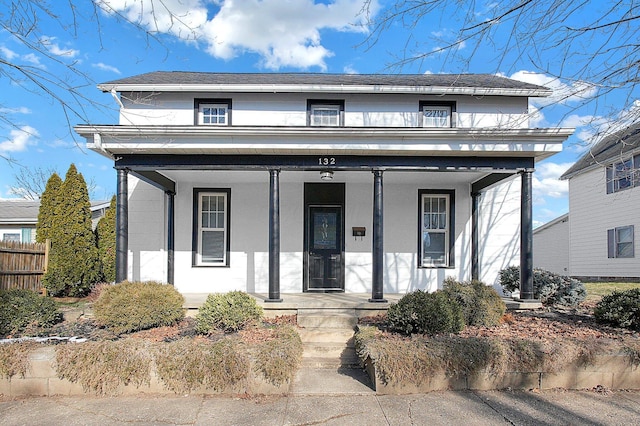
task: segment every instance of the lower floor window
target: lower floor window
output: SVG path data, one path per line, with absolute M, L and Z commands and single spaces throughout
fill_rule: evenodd
M 229 261 L 229 225 L 230 221 L 229 208 L 230 190 L 194 189 L 194 229 L 193 242 L 194 264 L 201 266 L 227 266 Z
M 634 225 L 619 227 L 607 230 L 608 236 L 608 258 L 634 258 Z
M 419 197 L 420 209 L 419 228 L 419 266 L 424 267 L 448 267 L 453 266 L 453 208 L 455 196 L 453 191 L 445 190 L 419 190 Z

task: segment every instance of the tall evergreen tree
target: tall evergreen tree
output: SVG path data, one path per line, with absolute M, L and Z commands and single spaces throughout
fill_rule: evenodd
M 61 187 L 61 196 L 60 203 L 55 206 L 55 213 L 56 219 L 51 231 L 53 235 L 49 267 L 44 280 L 46 288 L 54 295 L 82 296 L 88 293 L 92 285 L 101 280 L 98 251 L 95 239 L 95 235 L 92 230 L 90 203 L 86 184 L 82 175 L 78 173 L 75 165 L 71 164 Z
M 38 216 L 38 221 L 36 225 L 36 241 L 42 243 L 47 239 L 52 239 L 51 233 L 50 231 L 55 220 L 55 211 L 56 205 L 60 202 L 62 181 L 58 174 L 54 172 L 47 181 L 45 189 L 40 198 L 40 206 Z
M 105 214 L 99 221 L 96 230 L 96 236 L 103 276 L 106 282 L 115 282 L 115 263 L 116 241 L 116 234 L 115 230 L 116 224 L 116 197 L 113 195 L 110 205 Z

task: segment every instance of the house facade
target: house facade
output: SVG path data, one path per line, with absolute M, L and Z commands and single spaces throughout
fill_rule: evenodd
M 9 199 L 7 200 L 0 200 L 0 241 L 27 243 L 32 243 L 36 241 L 36 229 L 40 205 L 40 201 L 27 200 L 21 199 Z M 106 210 L 111 204 L 107 201 L 91 201 L 92 226 L 95 229 L 100 218 L 104 216 Z
M 587 279 L 623 279 L 640 280 L 640 244 L 638 236 L 640 231 L 640 142 L 640 122 L 635 124 L 604 138 L 595 145 L 561 177 L 569 181 L 569 213 L 570 217 L 569 260 L 569 272 L 571 276 Z
M 546 88 L 490 75 L 344 75 L 322 74 L 230 74 L 178 72 L 154 72 L 98 85 L 101 90 L 112 95 L 121 108 L 118 125 L 76 125 L 76 131 L 86 139 L 88 148 L 114 160 L 118 178 L 117 225 L 117 279 L 156 280 L 172 283 L 182 293 L 206 293 L 236 290 L 269 294 L 268 301 L 281 301 L 281 293 L 322 292 L 372 293 L 371 301 L 384 301 L 384 293 L 403 293 L 418 289 L 435 291 L 449 275 L 461 280 L 477 278 L 494 285 L 499 270 L 514 263 L 523 266 L 523 283 L 531 286 L 532 252 L 531 176 L 536 162 L 558 152 L 573 129 L 529 128 L 528 98 L 551 95 Z
M 569 212 L 547 223 L 538 227 L 533 230 L 533 251 L 534 267 L 553 272 L 562 275 L 570 275 L 569 269 L 570 249 L 569 245 L 570 235 Z

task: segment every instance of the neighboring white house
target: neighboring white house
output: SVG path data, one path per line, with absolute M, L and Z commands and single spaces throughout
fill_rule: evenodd
M 323 74 L 233 74 L 178 72 L 154 72 L 98 85 L 103 92 L 111 93 L 120 106 L 119 125 L 77 125 L 75 130 L 87 140 L 87 147 L 113 160 L 118 175 L 117 228 L 117 280 L 160 280 L 174 284 L 182 293 L 205 293 L 238 290 L 268 294 L 271 301 L 280 300 L 280 292 L 334 291 L 372 294 L 372 301 L 383 301 L 383 294 L 438 289 L 448 275 L 464 281 L 474 277 L 494 285 L 499 269 L 512 264 L 522 264 L 529 283 L 532 250 L 531 177 L 536 162 L 558 152 L 573 129 L 529 128 L 528 97 L 550 96 L 547 88 L 491 75 L 345 75 Z
M 8 199 L 6 200 L 0 200 L 0 241 L 5 241 L 31 243 L 36 241 L 36 227 L 40 205 L 40 201 L 35 201 L 19 199 Z M 92 223 L 94 230 L 98 221 L 104 214 L 110 205 L 110 201 L 91 201 Z
M 569 260 L 570 256 L 569 245 L 569 231 L 570 233 L 569 212 L 545 224 L 538 227 L 533 230 L 533 249 L 534 267 L 564 275 L 569 275 Z
M 570 248 L 569 275 L 589 279 L 640 279 L 640 245 L 638 234 L 640 227 L 640 122 L 605 138 L 593 147 L 561 177 L 569 181 Z

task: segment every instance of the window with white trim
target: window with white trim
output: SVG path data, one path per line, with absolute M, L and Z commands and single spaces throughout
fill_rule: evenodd
M 194 232 L 193 239 L 194 265 L 199 266 L 228 266 L 230 246 L 229 234 L 230 216 L 230 189 L 194 189 Z
M 455 196 L 454 191 L 446 190 L 419 190 L 420 211 L 419 226 L 419 267 L 453 267 L 453 217 Z
M 640 186 L 640 154 L 639 154 L 624 160 L 616 162 L 606 167 L 607 194 L 617 192 L 631 188 Z
M 227 126 L 231 124 L 231 100 L 227 99 L 222 99 L 218 100 L 214 99 L 196 99 L 195 103 L 196 123 L 200 125 L 213 126 Z
M 431 128 L 447 128 L 454 127 L 453 113 L 455 112 L 455 103 L 442 103 L 428 102 L 420 102 L 420 109 L 421 113 L 422 127 Z
M 634 258 L 634 225 L 618 227 L 612 229 L 607 230 L 608 243 L 608 258 Z
M 331 127 L 338 127 L 343 125 L 344 101 L 308 100 L 308 123 L 310 126 Z

